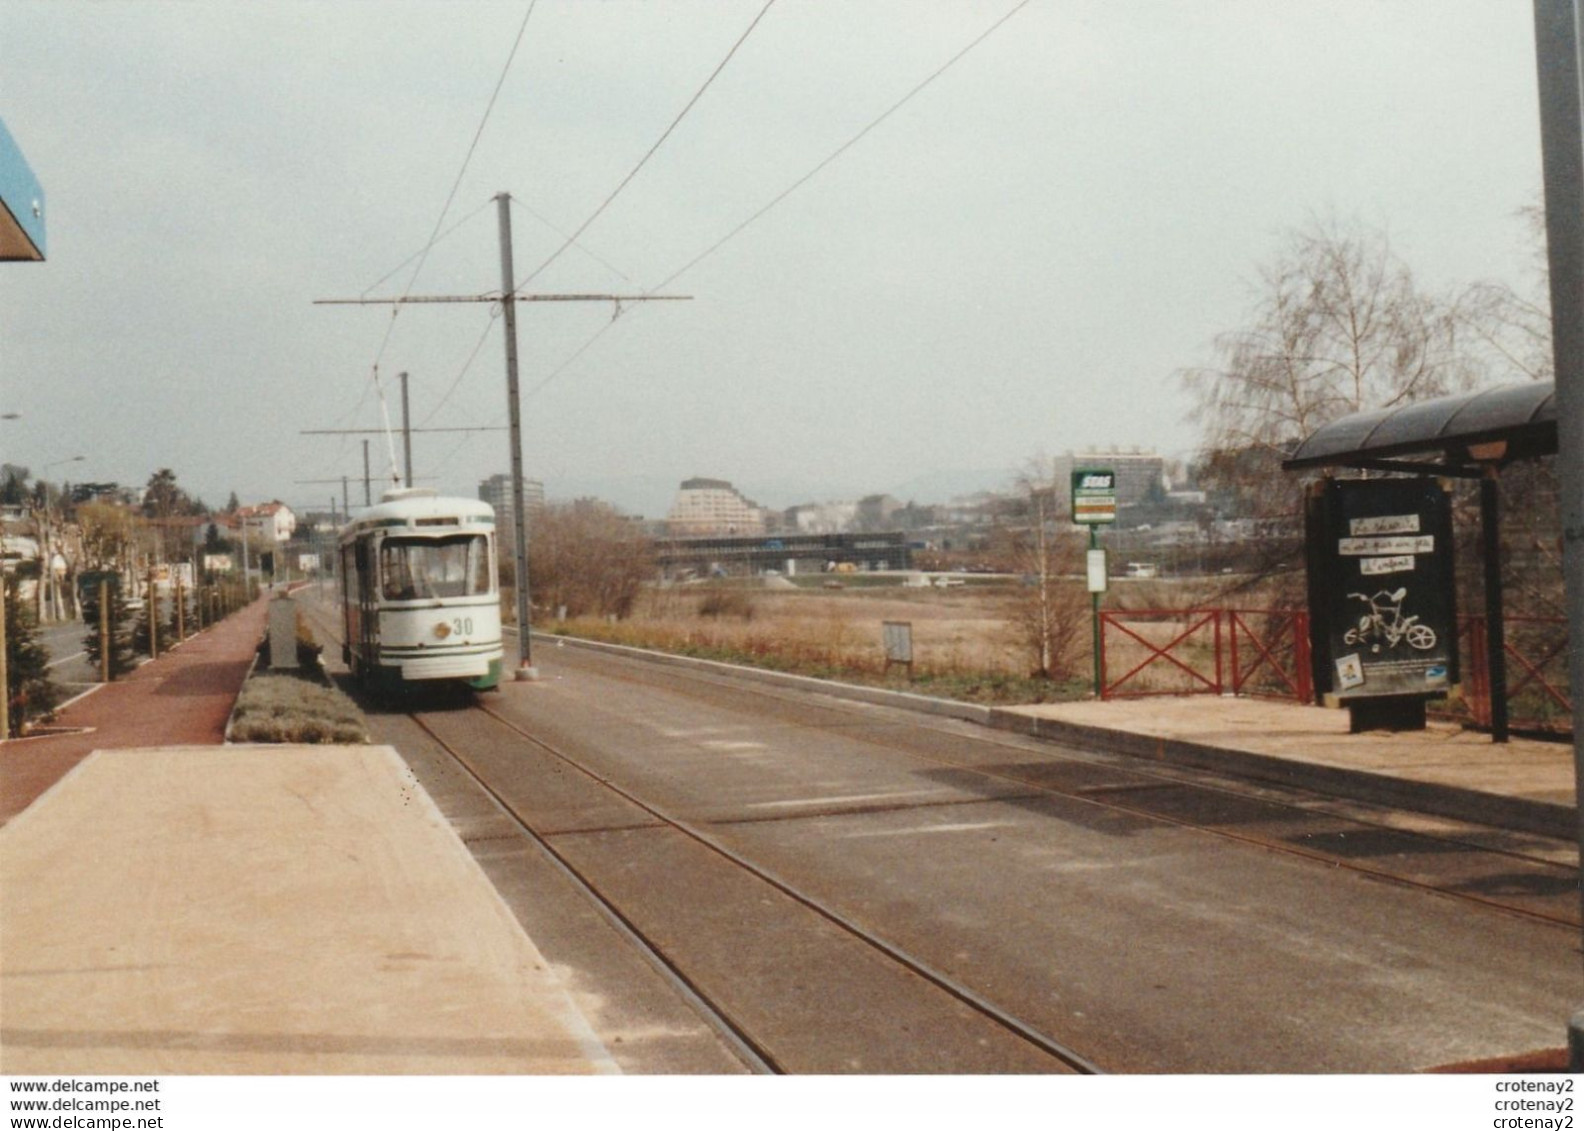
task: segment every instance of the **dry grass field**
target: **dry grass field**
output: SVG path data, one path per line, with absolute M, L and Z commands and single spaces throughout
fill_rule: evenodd
M 984 702 L 1023 703 L 1081 698 L 1091 693 L 1090 611 L 1081 581 L 1072 580 L 1066 602 L 1070 616 L 1080 618 L 1073 644 L 1060 666 L 1069 675 L 1056 681 L 1030 678 L 1036 660 L 1016 628 L 1015 608 L 1029 599 L 1029 589 L 1013 580 L 977 580 L 954 588 L 912 588 L 867 578 L 834 591 L 816 583 L 802 588 L 776 578 L 766 584 L 731 582 L 647 589 L 629 619 L 576 618 L 541 627 L 569 635 L 851 681 L 912 688 L 924 693 Z M 1212 596 L 1207 585 L 1161 581 L 1116 583 L 1103 602 L 1107 608 L 1190 608 Z M 883 624 L 904 621 L 912 627 L 913 670 L 885 663 Z M 1148 637 L 1164 631 L 1164 625 L 1144 630 Z

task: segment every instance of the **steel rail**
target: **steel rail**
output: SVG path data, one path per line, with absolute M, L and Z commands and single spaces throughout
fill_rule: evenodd
M 878 737 L 844 731 L 849 738 L 922 761 L 1026 789 L 1148 819 L 1247 845 L 1344 869 L 1377 880 L 1464 901 L 1491 910 L 1555 926 L 1578 929 L 1579 919 L 1552 915 L 1421 880 L 1287 842 L 1245 834 L 1113 800 L 1103 800 L 1081 789 L 1065 789 L 935 757 Z M 1272 798 L 1219 785 L 1210 785 L 1149 769 L 1124 767 L 1074 751 L 1063 757 L 1081 764 L 1116 769 L 1166 785 L 1196 789 L 1234 799 L 1255 801 L 1310 816 L 1318 814 L 1368 829 L 1375 829 L 1431 845 L 1454 845 L 1571 874 L 1573 869 L 1540 857 L 1451 837 L 1442 837 L 1353 816 L 1339 816 L 1292 801 Z M 666 668 L 666 674 L 792 704 L 813 692 L 782 692 L 745 681 L 732 681 L 729 675 Z M 1001 739 L 976 736 L 973 741 L 1015 750 L 1027 749 Z M 912 728 L 960 738 L 958 733 L 942 727 L 910 722 Z M 838 700 L 826 709 L 864 714 Z M 644 685 L 645 679 L 606 674 L 608 678 Z M 833 729 L 794 721 L 791 725 L 811 730 Z M 1318 798 L 1340 801 L 1348 799 L 1315 792 Z M 682 695 L 697 698 L 685 689 L 672 688 Z M 636 664 L 642 659 L 615 656 Z
M 547 862 L 582 895 L 655 972 L 683 998 L 726 1045 L 755 1075 L 785 1075 L 785 1069 L 746 1030 L 716 1005 L 611 902 L 606 898 L 538 832 L 526 823 L 511 805 L 479 772 L 455 746 L 442 737 L 415 711 L 404 714 L 446 752 L 490 799 L 496 808 L 525 836 Z M 340 642 L 339 628 L 329 620 L 321 604 L 305 610 L 332 639 Z
M 710 1027 L 756 1075 L 785 1075 L 785 1068 L 737 1022 L 705 995 L 682 970 L 642 934 L 641 930 L 517 813 L 508 801 L 492 786 L 454 745 L 443 738 L 416 712 L 408 712 L 408 717 L 448 754 L 490 798 L 496 806 L 535 846 L 555 869 L 591 902 L 612 927 L 703 1019 Z
M 495 721 L 659 821 L 750 874 L 929 983 L 1079 1073 L 1092 1075 L 1104 1073 L 1102 1069 L 1077 1051 L 1019 1019 L 964 984 L 882 938 L 860 924 L 805 893 L 761 865 L 751 861 L 688 822 L 665 813 L 481 702 L 478 708 Z

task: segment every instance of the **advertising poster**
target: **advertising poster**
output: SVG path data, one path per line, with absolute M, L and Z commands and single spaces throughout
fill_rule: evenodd
M 1319 620 L 1316 644 L 1323 645 L 1324 656 L 1317 655 L 1319 683 L 1343 701 L 1382 696 L 1443 696 L 1458 679 L 1450 497 L 1438 482 L 1427 478 L 1327 482 L 1312 533 L 1310 593 Z

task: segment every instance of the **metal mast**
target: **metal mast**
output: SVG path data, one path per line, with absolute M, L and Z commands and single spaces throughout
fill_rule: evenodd
M 692 296 L 591 294 L 516 294 L 513 272 L 509 193 L 497 193 L 502 284 L 500 295 L 405 296 L 397 299 L 315 299 L 315 305 L 402 305 L 418 303 L 454 303 L 501 302 L 505 324 L 509 433 L 514 521 L 514 550 L 516 577 L 516 607 L 519 641 L 519 663 L 514 677 L 522 681 L 537 678 L 531 662 L 529 580 L 527 564 L 527 541 L 515 306 L 516 302 L 610 302 L 683 301 Z
M 495 197 L 498 206 L 507 389 L 514 538 L 516 621 L 518 627 L 519 661 L 515 678 L 520 680 L 537 678 L 531 660 L 531 634 L 525 496 L 523 477 L 514 275 L 509 194 L 501 193 Z

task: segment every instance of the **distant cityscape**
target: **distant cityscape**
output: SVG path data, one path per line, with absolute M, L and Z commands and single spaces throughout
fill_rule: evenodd
M 1001 491 L 983 490 L 944 500 L 903 500 L 882 492 L 844 500 L 807 501 L 783 508 L 763 506 L 728 479 L 698 476 L 681 481 L 664 516 L 631 515 L 593 496 L 552 502 L 541 480 L 524 479 L 524 501 L 530 529 L 551 508 L 596 508 L 621 515 L 654 544 L 662 576 L 677 576 L 692 570 L 763 573 L 850 563 L 862 569 L 962 568 L 1000 571 L 1010 567 L 1002 534 L 1030 522 L 1030 489 L 1046 493 L 1048 519 L 1070 519 L 1068 483 L 1074 469 L 1106 468 L 1115 473 L 1116 521 L 1106 532 L 1112 550 L 1167 572 L 1200 572 L 1222 566 L 1218 556 L 1269 533 L 1255 519 L 1235 513 L 1232 499 L 1211 499 L 1191 481 L 1189 470 L 1150 451 L 1135 448 L 1071 452 L 1043 462 L 1039 484 L 1010 484 Z M 158 499 L 150 488 L 81 482 L 63 490 L 38 482 L 24 492 L 25 469 L 6 467 L 16 497 L 0 513 L 4 569 L 64 578 L 85 556 L 81 532 L 73 518 L 78 507 L 91 503 L 138 513 L 149 534 L 125 565 L 140 570 L 156 563 L 190 561 L 201 569 L 226 571 L 237 568 L 251 542 L 255 566 L 274 561 L 277 549 L 293 569 L 320 568 L 347 513 L 335 507 L 297 512 L 279 500 L 243 505 L 233 497 L 224 510 L 211 510 L 177 491 L 178 507 Z M 515 539 L 510 475 L 496 473 L 478 483 L 477 495 L 494 509 L 504 548 Z

